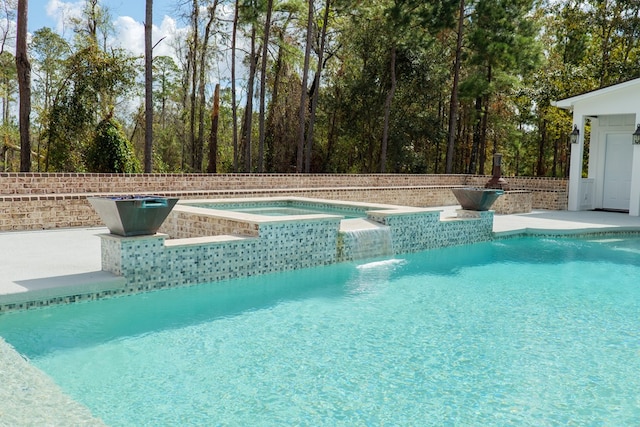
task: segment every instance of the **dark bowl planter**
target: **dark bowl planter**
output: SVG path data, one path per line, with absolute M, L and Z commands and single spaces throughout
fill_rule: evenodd
M 88 200 L 112 234 L 128 236 L 151 235 L 155 234 L 177 202 L 179 198 L 167 198 L 156 196 L 143 195 L 143 196 L 103 197 L 89 197 Z
M 456 198 L 464 210 L 485 211 L 489 210 L 497 198 L 505 192 L 500 189 L 470 188 L 454 188 L 452 190 Z

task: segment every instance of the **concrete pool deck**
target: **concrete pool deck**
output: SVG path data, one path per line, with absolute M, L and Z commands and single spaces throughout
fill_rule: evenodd
M 496 237 L 520 234 L 557 234 L 555 235 L 608 232 L 640 231 L 640 217 L 629 216 L 627 213 L 619 212 L 595 211 L 580 211 L 576 212 L 566 211 L 536 210 L 529 213 L 505 215 L 495 215 L 493 230 Z
M 101 270 L 101 251 L 99 234 L 108 233 L 108 228 L 94 228 L 60 229 L 53 230 L 6 232 L 0 233 L 0 303 L 8 303 L 21 302 L 27 299 L 60 295 L 56 289 L 65 288 L 67 293 L 74 290 L 92 291 L 122 287 L 125 283 L 123 279 L 112 274 Z
M 0 232 L 0 302 L 9 303 L 28 299 L 27 294 L 32 296 L 36 294 L 55 295 L 57 289 L 64 287 L 110 289 L 124 286 L 124 280 L 108 272 L 101 271 L 101 240 L 97 235 L 109 232 L 105 227 L 36 231 Z M 578 212 L 537 210 L 525 214 L 495 215 L 493 230 L 497 237 L 501 237 L 526 233 L 533 234 L 561 234 L 624 231 L 640 231 L 640 217 L 632 217 L 625 213 L 594 211 L 582 211 Z M 433 210 L 442 210 L 442 219 L 453 217 L 458 206 L 446 206 Z

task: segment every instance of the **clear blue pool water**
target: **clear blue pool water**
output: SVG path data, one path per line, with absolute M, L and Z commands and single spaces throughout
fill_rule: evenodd
M 640 425 L 640 244 L 639 238 L 557 239 L 522 238 L 419 253 L 393 259 L 340 265 L 5 315 L 0 317 L 0 334 L 76 399 L 112 426 L 144 425 L 311 426 L 445 425 L 520 426 L 565 425 L 613 426 Z

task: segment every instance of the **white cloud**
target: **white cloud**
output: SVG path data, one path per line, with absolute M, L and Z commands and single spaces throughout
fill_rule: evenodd
M 111 45 L 123 48 L 136 55 L 144 55 L 144 24 L 130 16 L 116 16 L 113 22 L 114 34 L 109 41 Z M 72 1 L 54 0 L 48 0 L 46 7 L 46 15 L 55 22 L 55 31 L 64 37 L 71 36 L 71 31 L 69 24 L 71 18 L 81 18 L 85 0 Z M 175 57 L 174 48 L 174 40 L 187 32 L 186 27 L 178 28 L 176 21 L 168 16 L 164 16 L 160 25 L 153 25 L 153 43 L 160 41 L 154 49 L 154 57 L 163 55 Z
M 111 40 L 111 44 L 125 49 L 136 55 L 144 56 L 144 24 L 128 16 L 121 16 L 114 21 L 115 35 L 113 40 Z M 178 28 L 174 19 L 165 15 L 160 26 L 153 25 L 152 42 L 155 46 L 154 51 L 154 56 L 170 56 L 175 58 L 175 53 L 173 47 L 173 41 L 177 38 L 182 37 L 187 30 L 186 28 Z
M 67 31 L 67 26 L 71 18 L 79 18 L 82 16 L 82 12 L 85 2 L 81 0 L 74 2 L 66 2 L 58 0 L 49 0 L 46 7 L 47 16 L 51 18 L 56 22 L 55 29 L 59 34 L 65 36 Z
M 140 22 L 135 21 L 134 19 L 128 16 L 121 16 L 116 19 L 113 24 L 116 32 L 114 39 L 110 40 L 112 44 L 125 49 L 137 55 L 141 55 L 144 54 L 144 25 Z

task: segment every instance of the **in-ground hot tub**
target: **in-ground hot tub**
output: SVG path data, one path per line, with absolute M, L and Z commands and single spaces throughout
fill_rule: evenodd
M 336 201 L 316 199 L 296 198 L 255 198 L 253 199 L 243 199 L 235 201 L 214 201 L 198 202 L 190 201 L 182 205 L 236 213 L 273 217 L 319 215 L 333 215 L 340 216 L 345 219 L 366 218 L 369 210 L 388 209 L 392 206 L 366 203 Z

